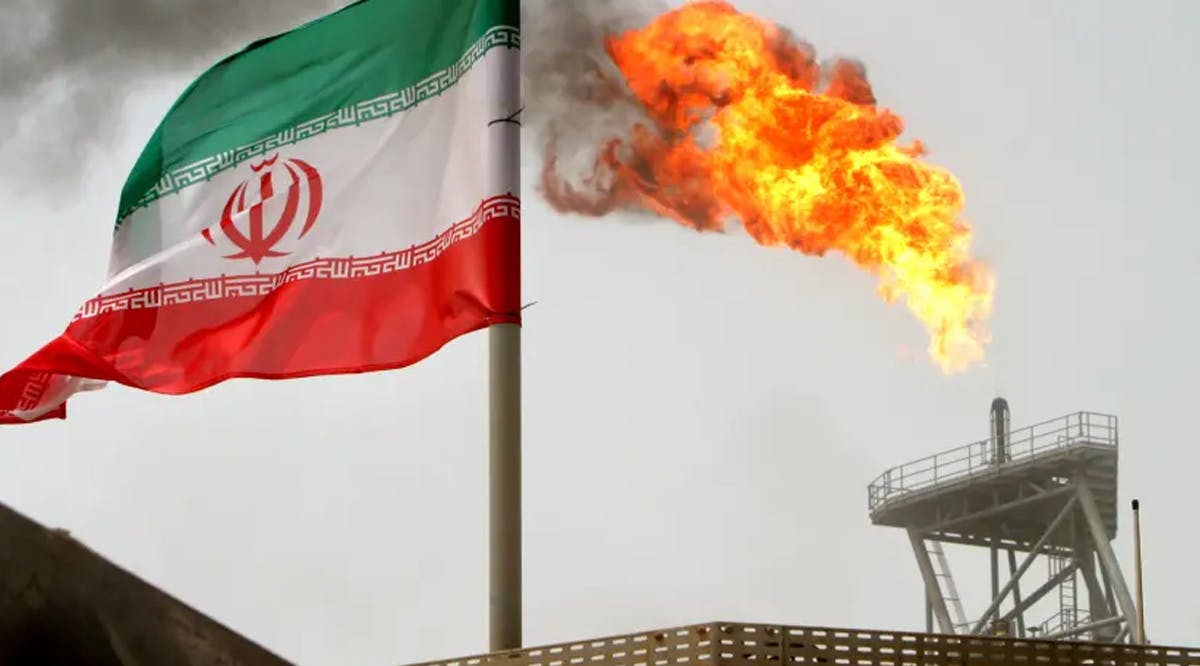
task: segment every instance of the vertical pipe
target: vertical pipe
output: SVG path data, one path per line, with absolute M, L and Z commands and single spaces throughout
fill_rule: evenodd
M 1146 644 L 1145 629 L 1142 566 L 1140 522 L 1140 504 L 1138 499 L 1132 499 L 1134 541 L 1134 559 L 1137 614 L 1137 644 Z
M 993 444 L 993 465 L 1001 465 L 1009 459 L 1008 447 L 1009 443 L 1009 410 L 1007 401 L 1003 397 L 998 397 L 993 400 L 990 411 L 991 431 L 991 437 Z

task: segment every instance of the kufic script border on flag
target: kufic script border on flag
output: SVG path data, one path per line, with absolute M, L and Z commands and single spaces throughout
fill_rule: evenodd
M 232 298 L 266 296 L 282 285 L 304 280 L 321 279 L 331 280 L 373 277 L 405 270 L 432 261 L 453 245 L 476 235 L 485 224 L 496 218 L 520 222 L 520 198 L 510 193 L 489 198 L 481 203 L 471 216 L 453 225 L 428 242 L 397 251 L 362 257 L 318 258 L 290 266 L 281 272 L 228 275 L 183 281 L 95 297 L 87 301 L 72 318 L 72 323 L 109 313 Z
M 161 198 L 178 193 L 191 186 L 211 180 L 213 176 L 284 146 L 292 145 L 330 131 L 387 118 L 411 109 L 449 89 L 492 49 L 502 47 L 520 49 L 520 30 L 511 26 L 494 26 L 473 43 L 453 65 L 433 73 L 406 88 L 371 99 L 360 101 L 322 115 L 235 149 L 225 151 L 166 172 L 153 187 L 140 196 L 133 205 L 118 213 L 117 230 L 133 214 Z

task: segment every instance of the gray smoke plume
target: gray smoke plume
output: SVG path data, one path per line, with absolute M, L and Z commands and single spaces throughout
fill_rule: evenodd
M 102 152 L 119 128 L 120 111 L 134 89 L 144 90 L 170 75 L 198 73 L 219 58 L 256 39 L 287 30 L 328 11 L 348 4 L 348 0 L 1 0 L 0 5 L 0 115 L 17 121 L 9 126 L 8 138 L 0 140 L 0 161 L 8 181 L 29 179 L 45 184 L 76 183 L 85 158 Z M 148 135 L 151 128 L 136 128 Z
M 522 60 L 525 110 L 523 114 L 524 134 L 534 154 L 560 172 L 581 173 L 592 170 L 597 150 L 607 141 L 626 136 L 633 125 L 646 120 L 644 108 L 630 93 L 621 74 L 605 50 L 606 38 L 645 25 L 669 7 L 661 0 L 525 0 L 522 9 Z M 589 188 L 604 188 L 604 184 L 588 183 Z
M 92 157 L 102 159 L 118 130 L 148 134 L 151 128 L 121 128 L 121 113 L 130 97 L 162 85 L 183 86 L 178 79 L 167 84 L 167 77 L 196 74 L 212 63 L 253 40 L 285 30 L 351 2 L 343 0 L 0 0 L 0 114 L 10 120 L 8 137 L 0 141 L 0 171 L 8 185 L 75 185 Z M 622 135 L 642 114 L 604 50 L 604 37 L 641 26 L 668 7 L 663 0 L 524 0 L 522 13 L 526 135 L 540 155 L 552 142 L 555 155 L 589 161 L 600 137 Z
M 636 114 L 637 103 L 629 96 L 620 73 L 610 59 L 604 48 L 606 38 L 644 25 L 668 7 L 659 0 L 525 0 L 522 9 L 522 41 L 525 111 L 523 117 L 526 127 L 535 129 L 535 136 L 550 128 L 569 133 L 572 127 L 588 134 L 591 140 L 607 126 L 630 119 L 623 114 Z

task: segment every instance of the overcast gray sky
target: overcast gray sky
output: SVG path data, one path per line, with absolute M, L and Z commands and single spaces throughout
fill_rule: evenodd
M 526 639 L 533 644 L 717 619 L 882 628 L 921 628 L 924 621 L 919 576 L 904 534 L 868 523 L 865 485 L 886 467 L 986 436 L 988 403 L 998 391 L 1010 399 L 1015 427 L 1080 409 L 1121 416 L 1121 505 L 1142 498 L 1148 633 L 1156 643 L 1200 644 L 1194 490 L 1200 459 L 1192 440 L 1200 376 L 1196 210 L 1200 208 L 1196 24 L 1200 26 L 1200 2 L 1154 0 L 986 1 L 740 0 L 739 7 L 779 21 L 811 41 L 821 54 L 859 57 L 866 63 L 877 94 L 964 184 L 979 254 L 994 266 L 999 281 L 988 368 L 946 378 L 924 357 L 925 332 L 903 307 L 882 304 L 871 279 L 835 255 L 820 259 L 760 248 L 744 237 L 702 236 L 674 227 L 557 217 L 526 188 L 524 252 L 525 312 Z M 477 652 L 486 648 L 486 335 L 463 337 L 424 363 L 396 373 L 269 383 L 238 380 L 188 397 L 163 397 L 116 387 L 74 399 L 70 421 L 0 430 L 0 500 L 45 523 L 66 528 L 100 552 L 288 658 L 307 664 L 392 664 Z M 104 279 L 115 202 L 127 171 L 162 112 L 203 65 L 135 84 L 114 116 L 116 139 L 87 163 L 79 190 L 56 191 L 13 176 L 23 165 L 2 151 L 0 275 L 4 305 L 0 365 L 9 368 L 54 336 Z M 40 133 L 70 99 L 51 89 L 21 103 L 26 116 L 9 131 Z M 975 603 L 988 575 L 977 569 L 955 572 Z M 1115 545 L 1128 574 L 1132 551 L 1126 511 Z

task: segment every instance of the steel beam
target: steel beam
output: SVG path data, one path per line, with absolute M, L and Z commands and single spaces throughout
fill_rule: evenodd
M 1076 496 L 1083 511 L 1090 534 L 1100 560 L 1102 571 L 1106 579 L 1113 589 L 1117 604 L 1129 627 L 1136 628 L 1136 609 L 1130 592 L 1121 572 L 1119 563 L 1112 549 L 1093 495 L 1085 482 L 1080 481 L 1076 488 Z
M 998 595 L 999 587 L 999 550 L 994 544 L 989 548 L 990 554 L 991 584 L 991 594 L 993 598 Z
M 910 528 L 907 532 L 925 584 L 926 596 L 928 601 L 932 607 L 932 611 L 944 634 L 955 634 L 954 626 L 950 618 L 949 613 L 928 552 L 925 546 L 924 537 L 915 530 Z
M 1125 618 L 1118 616 L 1114 616 L 1105 619 L 1080 625 L 1042 637 L 1046 640 L 1052 640 L 1080 635 L 1097 629 L 1101 629 L 1116 625 L 1125 622 Z
M 1093 550 L 1085 550 L 1079 558 L 1081 572 L 1088 590 L 1090 616 L 1094 618 L 1099 617 L 1108 617 L 1113 615 L 1117 612 L 1106 603 L 1103 589 L 1095 572 L 1095 558 Z M 1108 639 L 1102 634 L 1093 634 L 1098 638 Z M 1116 632 L 1103 632 L 1110 635 Z
M 1021 614 L 1039 601 L 1076 571 L 1076 565 L 1072 563 L 1037 588 L 1034 592 L 1024 599 L 1008 612 L 1001 617 L 1002 620 L 1010 620 Z
M 1016 584 L 1035 559 L 1040 549 L 1072 511 L 1076 503 L 1076 498 L 1072 497 L 1064 505 L 1060 512 L 1033 546 L 1013 576 L 991 603 L 972 630 L 971 634 L 978 634 L 996 612 L 1006 596 Z
M 1010 574 L 1010 577 L 1016 579 L 1016 557 L 1015 551 L 1011 549 L 1007 549 L 1007 556 Z M 1017 636 L 1022 638 L 1025 637 L 1025 619 L 1023 610 L 1016 613 Z M 1022 608 L 1022 600 L 1019 582 L 1013 587 L 1013 596 L 1015 608 Z
M 997 515 L 1033 503 L 1073 493 L 1073 488 L 1069 486 L 1064 486 L 1059 488 L 1028 496 L 999 505 L 971 513 L 962 515 L 947 519 L 921 529 L 923 533 L 928 533 L 946 530 L 960 524 Z

